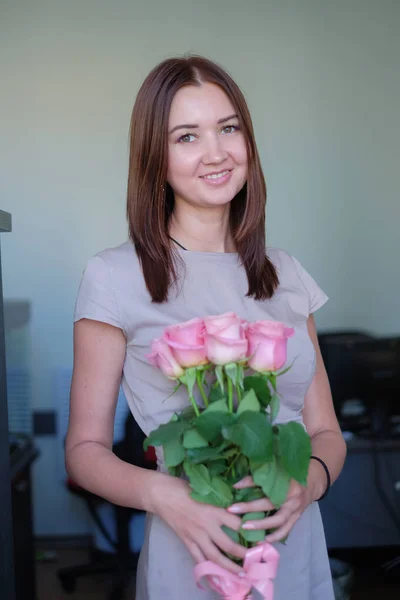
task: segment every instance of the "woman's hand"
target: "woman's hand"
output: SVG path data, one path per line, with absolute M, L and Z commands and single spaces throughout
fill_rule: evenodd
M 236 557 L 244 559 L 246 548 L 236 543 L 220 528 L 224 525 L 238 532 L 241 525 L 241 518 L 230 513 L 225 509 L 197 502 L 190 497 L 190 488 L 188 483 L 181 479 L 159 473 L 151 487 L 151 510 L 167 523 L 187 547 L 196 563 L 200 563 L 206 560 L 210 560 L 233 573 L 241 573 L 243 569 L 221 553 L 221 550 Z
M 274 530 L 272 533 L 266 536 L 265 541 L 272 543 L 286 538 L 296 522 L 307 507 L 312 501 L 311 493 L 308 487 L 304 487 L 292 479 L 286 500 L 273 516 L 267 516 L 266 518 L 254 521 L 249 521 L 242 525 L 243 529 L 254 530 Z M 243 514 L 251 512 L 265 512 L 275 510 L 275 506 L 266 498 L 262 498 L 254 501 L 235 504 L 228 508 L 228 512 L 235 514 Z M 237 483 L 234 487 L 238 489 L 255 486 L 253 479 L 249 476 Z

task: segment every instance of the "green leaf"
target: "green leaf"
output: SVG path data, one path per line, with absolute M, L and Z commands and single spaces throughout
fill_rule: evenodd
M 309 465 L 311 454 L 311 442 L 309 436 L 301 424 L 293 421 L 282 425 L 278 425 L 278 445 L 279 453 L 283 466 L 292 478 L 299 482 L 303 486 L 307 485 L 307 481 Z
M 220 446 L 214 447 L 192 448 L 187 450 L 187 455 L 190 460 L 193 464 L 201 464 L 210 461 L 216 460 L 220 460 L 223 456 L 223 452 L 228 447 L 226 442 Z
M 258 460 L 250 459 L 249 462 L 251 473 L 254 473 L 255 470 L 260 467 L 264 465 L 266 461 L 262 459 L 263 460 Z
M 270 494 L 269 498 L 276 508 L 279 508 L 286 500 L 290 485 L 291 477 L 284 468 L 279 459 L 278 459 L 276 464 L 277 466 L 276 475 L 273 487 Z
M 224 366 L 224 370 L 227 376 L 232 382 L 234 386 L 236 386 L 238 374 L 237 369 L 237 364 L 235 363 L 229 363 Z
M 239 532 L 232 529 L 224 525 L 222 525 L 221 528 L 227 536 L 228 535 L 235 543 L 239 543 L 240 537 L 240 536 Z
M 168 471 L 170 475 L 176 477 L 180 477 L 182 473 L 183 466 L 184 465 L 180 464 L 174 467 L 168 467 Z
M 147 450 L 149 446 L 158 446 L 163 445 L 170 441 L 175 439 L 179 439 L 182 434 L 190 427 L 189 423 L 185 421 L 171 421 L 168 423 L 162 424 L 147 437 L 143 444 L 144 450 Z
M 234 499 L 234 503 L 241 502 L 251 502 L 260 499 L 265 498 L 266 495 L 260 487 L 253 487 L 249 488 L 244 488 L 234 491 L 235 498 Z
M 224 393 L 225 386 L 224 385 L 224 381 L 223 366 L 219 365 L 217 365 L 215 369 L 215 373 L 217 378 L 217 380 L 220 386 L 222 393 Z
M 242 390 L 244 390 L 244 368 L 242 364 L 238 364 L 237 367 L 237 381 L 236 385 Z
M 273 453 L 273 447 L 272 426 L 267 420 L 264 414 L 247 411 L 239 415 L 237 422 L 232 425 L 223 426 L 222 431 L 223 437 L 237 444 L 248 458 L 266 461 L 270 459 Z
M 261 404 L 265 407 L 269 405 L 271 398 L 271 394 L 267 383 L 264 378 L 258 375 L 253 375 L 244 378 L 243 384 L 246 391 L 253 389 L 257 396 Z
M 196 414 L 192 405 L 189 405 L 180 413 L 179 418 L 181 420 L 187 421 L 189 422 L 193 421 L 196 417 Z
M 163 446 L 165 462 L 168 467 L 173 467 L 177 466 L 182 463 L 185 457 L 185 452 L 180 440 L 181 439 L 175 439 L 169 441 L 165 444 Z
M 238 407 L 237 414 L 240 414 L 246 411 L 260 412 L 260 404 L 257 398 L 255 391 L 251 388 L 243 397 Z
M 229 413 L 229 411 L 226 398 L 224 397 L 219 400 L 214 402 L 205 410 L 204 410 L 202 414 L 208 414 L 212 412 L 220 412 Z
M 271 418 L 271 422 L 273 422 L 276 418 L 278 414 L 280 406 L 279 396 L 276 393 L 272 396 L 270 404 Z
M 215 495 L 219 498 L 221 503 L 220 506 L 228 508 L 232 504 L 233 500 L 233 494 L 232 489 L 219 475 L 212 477 L 212 485 Z
M 225 399 L 226 402 L 227 400 L 225 394 L 222 392 L 219 386 L 218 381 L 217 383 L 213 385 L 210 392 L 208 397 L 209 401 L 210 404 L 215 402 L 219 400 Z
M 295 357 L 295 358 L 291 364 L 287 367 L 281 371 L 276 374 L 278 376 L 276 377 L 281 376 L 287 373 L 292 367 L 297 357 Z
M 219 476 L 210 477 L 210 475 L 207 469 L 204 465 L 193 465 L 186 461 L 184 464 L 185 471 L 189 478 L 190 484 L 195 494 L 196 494 L 195 499 L 199 501 L 206 501 L 207 503 L 226 508 L 232 504 L 233 498 L 232 488 Z M 199 500 L 198 495 L 203 499 Z
M 261 487 L 265 495 L 270 499 L 274 506 L 278 508 L 285 502 L 289 488 L 291 478 L 280 462 L 280 459 L 273 456 L 272 460 L 253 471 L 253 479 L 255 483 Z
M 211 489 L 211 478 L 207 469 L 204 465 L 194 465 L 187 461 L 184 461 L 184 469 L 186 474 L 189 478 L 192 489 L 199 494 L 204 496 L 209 494 Z
M 236 480 L 239 481 L 248 475 L 249 475 L 249 462 L 245 455 L 241 455 L 235 464 Z
M 191 397 L 193 394 L 193 389 L 196 383 L 196 367 L 190 367 L 185 370 L 186 380 L 186 384 L 188 388 L 189 394 Z
M 251 542 L 259 542 L 264 541 L 266 533 L 265 529 L 255 530 L 248 530 L 241 528 L 240 530 L 240 534 L 246 541 Z M 242 523 L 249 521 L 255 521 L 260 520 L 265 518 L 265 512 L 253 512 L 251 513 L 246 513 L 242 518 Z
M 266 377 L 267 381 L 268 379 L 274 391 L 275 393 L 277 389 L 277 387 L 276 378 L 277 380 L 277 378 L 275 373 L 269 373 Z
M 210 462 L 210 463 L 207 467 L 209 471 L 211 477 L 222 474 L 226 469 L 227 468 L 226 463 L 224 460 L 217 460 Z
M 211 496 L 206 495 L 202 495 L 192 491 L 190 494 L 191 497 L 198 502 L 202 503 L 207 504 L 215 505 L 213 501 L 213 497 Z
M 222 427 L 232 425 L 235 421 L 235 416 L 229 413 L 209 410 L 217 404 L 217 402 L 210 405 L 207 410 L 202 413 L 196 420 L 194 424 L 200 435 L 210 442 L 215 442 L 221 435 Z
M 195 429 L 191 429 L 184 432 L 183 444 L 184 448 L 188 449 L 197 448 L 207 447 L 208 443 Z

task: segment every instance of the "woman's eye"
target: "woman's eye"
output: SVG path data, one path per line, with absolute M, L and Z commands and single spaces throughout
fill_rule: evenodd
M 239 126 L 235 125 L 228 125 L 224 127 L 223 128 L 221 132 L 224 134 L 228 134 L 233 133 L 239 130 Z
M 195 138 L 196 137 L 192 134 L 186 134 L 178 138 L 178 143 L 188 143 L 192 142 Z

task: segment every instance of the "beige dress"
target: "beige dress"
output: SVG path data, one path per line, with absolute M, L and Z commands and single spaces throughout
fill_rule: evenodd
M 295 420 L 301 422 L 304 397 L 313 377 L 315 366 L 315 352 L 307 331 L 307 317 L 326 302 L 327 297 L 295 258 L 280 249 L 268 248 L 268 255 L 278 270 L 280 284 L 272 299 L 260 302 L 247 297 L 247 278 L 236 254 L 178 251 L 184 263 L 180 271 L 179 285 L 170 295 L 169 302 L 161 304 L 152 303 L 132 244 L 127 242 L 117 247 L 104 250 L 89 260 L 81 282 L 77 300 L 74 321 L 85 318 L 106 322 L 122 329 L 128 339 L 122 382 L 123 389 L 134 418 L 146 434 L 169 419 L 173 413 L 188 405 L 184 388 L 168 398 L 175 386 L 145 359 L 153 339 L 160 336 L 166 326 L 201 316 L 234 311 L 242 318 L 251 321 L 267 319 L 281 321 L 295 329 L 295 335 L 288 340 L 288 363 L 296 359 L 292 369 L 278 380 L 278 390 L 282 396 L 280 411 L 276 421 L 280 423 Z M 280 557 L 274 600 L 333 600 L 334 596 L 323 528 L 318 503 L 307 508 L 292 530 L 286 545 L 276 544 Z M 145 537 L 138 568 L 136 600 L 212 600 L 218 597 L 214 592 L 198 590 L 193 579 L 193 561 L 186 548 L 169 527 L 156 516 L 148 516 Z M 166 470 L 159 452 L 159 469 Z

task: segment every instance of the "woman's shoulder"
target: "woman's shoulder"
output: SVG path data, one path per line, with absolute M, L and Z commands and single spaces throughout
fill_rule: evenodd
M 268 257 L 276 268 L 279 279 L 279 285 L 282 290 L 293 292 L 300 296 L 307 298 L 308 306 L 308 314 L 312 313 L 324 304 L 328 300 L 328 296 L 324 293 L 310 274 L 304 267 L 298 259 L 285 250 L 273 247 L 267 247 L 267 254 Z
M 96 254 L 91 260 L 101 260 L 115 276 L 119 275 L 124 276 L 127 272 L 134 273 L 136 269 L 140 269 L 138 258 L 134 246 L 130 240 L 127 240 L 119 245 L 106 248 Z
M 124 287 L 130 284 L 137 285 L 142 279 L 142 273 L 136 251 L 132 242 L 128 240 L 116 246 L 106 248 L 98 252 L 87 260 L 83 275 L 83 279 L 90 282 L 92 280 L 101 283 L 105 286 L 110 284 L 114 287 Z
M 285 250 L 281 248 L 276 247 L 268 246 L 266 252 L 267 256 L 279 272 L 290 272 L 295 269 L 295 265 L 293 257 L 290 253 Z
M 95 256 L 101 258 L 105 262 L 111 266 L 126 261 L 138 260 L 135 249 L 131 241 L 128 240 L 116 246 L 108 247 L 96 253 Z

